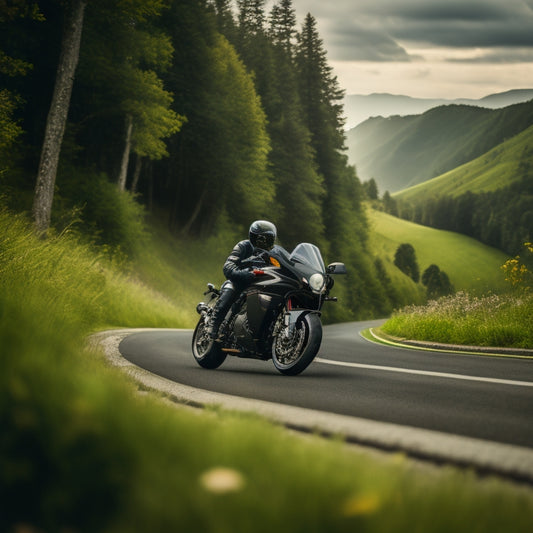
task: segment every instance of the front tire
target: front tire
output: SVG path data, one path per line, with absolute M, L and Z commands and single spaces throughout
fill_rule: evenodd
M 272 357 L 275 367 L 281 374 L 293 376 L 299 374 L 308 367 L 315 357 L 319 350 L 322 338 L 322 325 L 319 316 L 315 313 L 309 313 L 300 319 L 296 324 L 290 336 L 286 337 L 283 329 L 274 339 L 272 346 Z
M 215 341 L 209 337 L 203 316 L 198 323 L 194 331 L 192 341 L 192 350 L 194 358 L 201 367 L 208 369 L 216 369 L 225 361 L 227 354 L 222 351 L 220 343 L 215 342 Z

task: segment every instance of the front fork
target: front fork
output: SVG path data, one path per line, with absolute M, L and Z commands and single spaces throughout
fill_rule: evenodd
M 283 315 L 283 325 L 280 332 L 279 329 L 277 333 L 279 336 L 281 334 L 284 338 L 288 339 L 292 337 L 297 324 L 302 317 L 310 313 L 316 313 L 320 315 L 320 311 L 314 311 L 306 309 L 293 309 L 291 300 L 289 299 L 286 304 L 284 308 Z

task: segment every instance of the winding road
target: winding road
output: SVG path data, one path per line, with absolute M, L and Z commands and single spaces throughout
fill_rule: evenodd
M 198 366 L 191 353 L 192 330 L 163 329 L 103 331 L 92 336 L 90 342 L 100 346 L 110 361 L 146 387 L 159 390 L 177 402 L 194 406 L 219 405 L 231 410 L 252 411 L 273 421 L 301 431 L 343 436 L 348 442 L 385 450 L 400 451 L 419 459 L 468 467 L 484 474 L 493 474 L 533 485 L 533 359 L 424 351 L 369 342 L 360 335 L 361 330 L 378 326 L 382 320 L 325 326 L 321 349 L 315 361 L 299 376 L 289 377 L 279 374 L 271 361 L 267 362 L 229 357 L 218 370 L 206 370 Z
M 229 356 L 218 370 L 201 369 L 193 358 L 190 350 L 192 331 L 166 330 L 134 333 L 124 338 L 119 347 L 121 354 L 130 362 L 153 373 L 181 384 L 200 389 L 364 419 L 464 436 L 533 449 L 533 360 L 420 351 L 371 343 L 360 336 L 360 330 L 380 324 L 375 321 L 325 326 L 322 345 L 317 359 L 299 376 L 287 377 L 278 373 L 271 362 L 242 359 Z

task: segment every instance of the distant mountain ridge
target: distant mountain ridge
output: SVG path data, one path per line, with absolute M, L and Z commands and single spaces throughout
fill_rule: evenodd
M 348 129 L 355 127 L 369 118 L 380 116 L 385 117 L 397 115 L 403 116 L 423 113 L 431 108 L 450 104 L 475 106 L 493 109 L 504 107 L 533 99 L 533 89 L 517 89 L 499 93 L 491 94 L 479 99 L 469 99 L 465 98 L 455 99 L 440 99 L 418 98 L 402 95 L 383 93 L 375 93 L 367 95 L 346 95 L 344 102 L 344 106 Z
M 505 189 L 523 178 L 530 179 L 533 175 L 533 125 L 522 132 L 498 145 L 479 157 L 469 162 L 432 179 L 396 193 L 394 197 L 403 201 L 411 200 L 421 203 L 431 198 L 444 197 L 456 197 L 469 193 L 477 194 Z
M 533 100 L 497 109 L 463 105 L 447 105 L 433 108 L 420 115 L 378 117 L 369 119 L 347 133 L 348 158 L 356 167 L 359 178 L 363 181 L 374 178 L 381 192 L 396 192 L 431 179 L 481 156 L 499 144 L 523 131 L 533 124 Z

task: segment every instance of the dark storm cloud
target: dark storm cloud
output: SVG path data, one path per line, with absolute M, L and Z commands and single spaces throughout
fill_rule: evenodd
M 423 46 L 492 49 L 482 56 L 484 61 L 500 62 L 511 56 L 516 60 L 533 60 L 533 0 L 334 0 L 328 3 L 321 0 L 293 0 L 294 6 L 300 15 L 311 12 L 317 19 L 330 59 L 337 60 L 404 61 L 414 60 L 400 43 Z
M 404 48 L 399 45 L 396 41 L 385 33 L 378 31 L 361 27 L 356 24 L 341 23 L 335 29 L 335 33 L 330 36 L 328 43 L 328 49 L 330 56 L 338 60 L 357 60 L 380 61 L 409 61 L 411 58 Z

